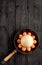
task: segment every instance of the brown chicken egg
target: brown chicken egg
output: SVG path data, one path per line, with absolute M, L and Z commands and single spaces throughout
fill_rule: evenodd
M 20 43 L 22 41 L 19 39 L 17 39 L 17 43 Z
M 31 32 L 27 32 L 29 33 L 27 34 L 31 36 Z
M 31 48 L 35 48 L 35 47 L 34 43 L 31 47 Z
M 20 44 L 17 45 L 19 46 L 17 47 L 22 48 L 22 45 Z
M 24 37 L 27 33 L 25 32 L 23 32 Z
M 38 41 L 34 40 L 34 44 L 38 43 L 36 42 Z
M 21 39 L 23 35 L 21 34 L 19 34 L 19 38 Z
M 26 51 L 26 47 L 22 47 L 22 51 Z
M 27 47 L 27 51 L 31 51 L 31 50 L 30 46 L 28 49 Z
M 36 36 L 32 35 L 32 38 L 35 39 L 35 37 Z

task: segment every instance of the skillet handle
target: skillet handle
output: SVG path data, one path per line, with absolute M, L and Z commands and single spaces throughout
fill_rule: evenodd
M 14 51 L 4 58 L 3 61 L 6 62 L 16 53 L 18 52 L 15 50 Z

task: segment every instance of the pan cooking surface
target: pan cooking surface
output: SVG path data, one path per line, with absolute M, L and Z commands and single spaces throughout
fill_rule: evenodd
M 27 54 L 28 52 L 28 54 L 33 52 L 36 48 L 38 45 L 38 38 L 37 34 L 33 31 L 29 29 L 24 29 L 16 33 L 15 37 L 14 38 L 14 43 L 16 50 L 20 52 L 20 53 Z M 35 46 L 36 47 L 30 50 L 32 51 L 27 51 L 23 52 L 21 49 L 21 48 L 18 47 L 17 39 L 19 38 L 19 34 L 23 34 L 23 32 L 28 32 L 26 33 L 31 32 L 32 35 L 35 35 L 35 40 L 36 38 L 37 42 Z

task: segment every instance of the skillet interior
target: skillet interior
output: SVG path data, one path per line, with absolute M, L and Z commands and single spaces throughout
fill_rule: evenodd
M 30 54 L 37 48 L 38 44 L 38 38 L 37 34 L 33 31 L 29 29 L 24 29 L 19 31 L 18 31 L 15 36 L 14 39 L 14 45 L 17 51 L 18 51 L 23 54 Z M 24 52 L 20 49 L 18 47 L 17 39 L 19 38 L 19 34 L 22 34 L 24 32 L 31 32 L 33 36 L 34 34 L 36 38 L 35 39 L 37 40 L 37 44 L 34 46 L 36 46 L 33 50 L 32 48 L 30 52 L 26 51 Z

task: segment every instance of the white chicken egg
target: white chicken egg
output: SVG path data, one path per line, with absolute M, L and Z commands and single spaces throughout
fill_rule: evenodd
M 29 48 L 30 47 L 33 45 L 33 40 L 32 36 L 28 35 L 24 36 L 21 38 L 21 44 L 25 47 Z

